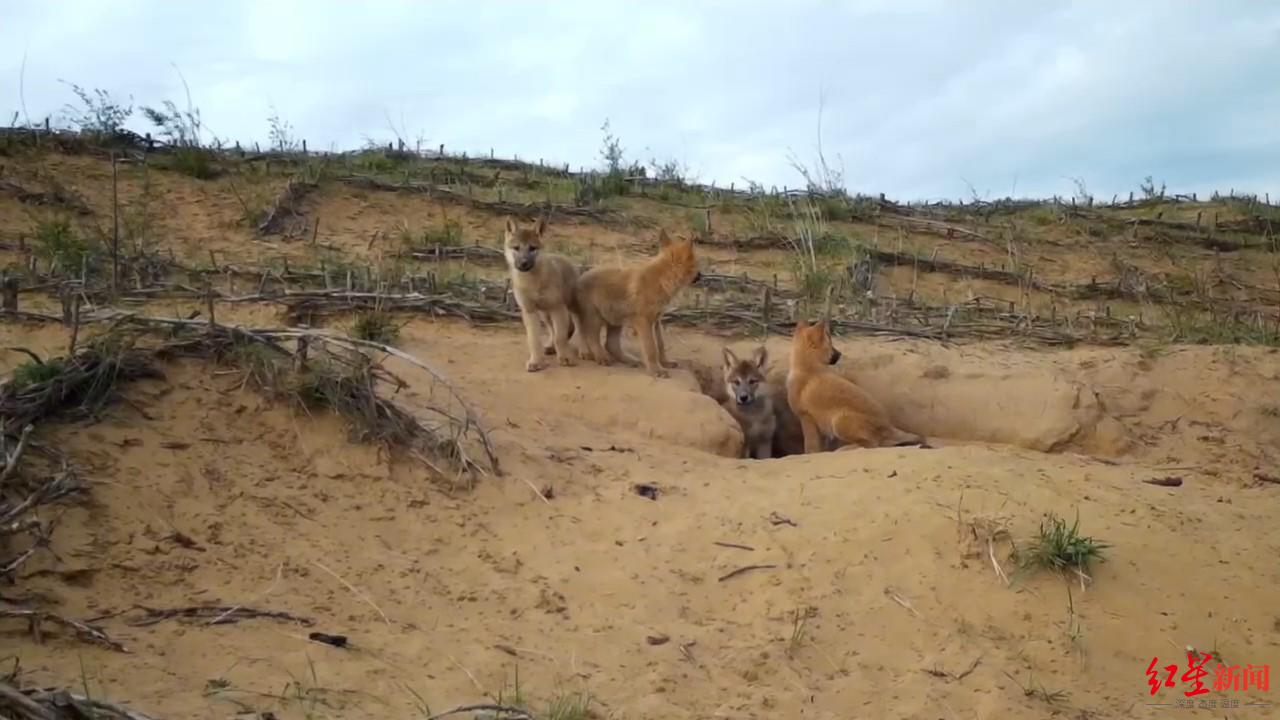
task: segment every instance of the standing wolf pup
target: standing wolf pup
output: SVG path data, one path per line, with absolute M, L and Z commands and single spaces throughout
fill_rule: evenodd
M 508 216 L 504 236 L 504 253 L 510 272 L 512 288 L 525 326 L 529 355 L 526 368 L 531 373 L 545 368 L 543 354 L 555 353 L 561 365 L 572 366 L 576 360 L 576 353 L 569 341 L 575 326 L 575 289 L 578 273 L 573 264 L 562 256 L 541 252 L 546 228 L 545 218 L 540 218 L 534 227 L 520 227 Z M 543 350 L 543 326 L 551 331 L 552 340 Z
M 787 377 L 787 393 L 790 407 L 800 420 L 806 453 L 821 452 L 825 438 L 831 438 L 838 448 L 866 448 L 926 443 L 923 437 L 899 429 L 892 424 L 883 408 L 877 401 L 855 385 L 829 368 L 842 357 L 832 344 L 828 322 L 824 320 L 813 326 L 802 320 L 798 322 L 793 336 L 790 365 Z
M 736 419 L 742 430 L 744 439 L 743 454 L 744 458 L 767 459 L 772 457 L 775 431 L 777 424 L 773 402 L 766 385 L 765 368 L 767 361 L 767 349 L 760 345 L 748 359 L 739 359 L 728 346 L 723 349 L 724 360 L 723 379 L 728 397 L 723 403 L 723 407 Z
M 640 363 L 621 349 L 622 328 L 629 326 L 635 330 L 641 343 L 644 365 L 653 377 L 666 377 L 670 374 L 664 369 L 677 367 L 667 356 L 660 318 L 666 307 L 682 289 L 700 279 L 692 238 L 671 239 L 664 230 L 659 233 L 659 254 L 642 265 L 624 268 L 595 267 L 581 275 L 576 292 L 582 341 L 599 364 L 608 365 L 615 361 L 634 366 Z M 605 344 L 601 346 L 600 334 L 602 329 L 607 333 Z

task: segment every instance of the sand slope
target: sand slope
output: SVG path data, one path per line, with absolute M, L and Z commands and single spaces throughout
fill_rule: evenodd
M 80 684 L 82 664 L 92 690 L 163 717 L 224 718 L 243 710 L 272 711 L 279 717 L 409 717 L 418 693 L 437 711 L 509 688 L 518 665 L 523 694 L 541 700 L 567 690 L 590 691 L 602 716 L 629 718 L 1002 718 L 1150 716 L 1144 671 L 1152 656 L 1175 661 L 1188 643 L 1241 664 L 1280 662 L 1277 486 L 1250 482 L 1253 469 L 1275 464 L 1280 421 L 1262 388 L 1280 378 L 1280 355 L 1266 351 L 1191 349 L 1146 358 L 1133 351 L 1022 352 L 842 338 L 849 371 L 881 397 L 906 426 L 942 438 L 939 450 L 887 449 L 752 462 L 715 455 L 733 445 L 735 430 L 686 375 L 656 381 L 635 370 L 594 366 L 524 373 L 519 332 L 416 321 L 404 330 L 403 347 L 445 368 L 494 429 L 508 475 L 450 497 L 412 460 L 390 463 L 373 448 L 349 444 L 338 419 L 301 417 L 238 388 L 239 378 L 195 363 L 169 366 L 167 379 L 133 385 L 128 396 L 150 416 L 119 404 L 100 423 L 52 429 L 94 480 L 92 505 L 69 509 L 54 544 L 65 563 L 32 562 L 21 588 L 59 601 L 61 611 L 79 617 L 214 601 L 289 611 L 315 619 L 317 630 L 350 635 L 355 649 L 339 650 L 306 641 L 306 629 L 264 619 L 215 627 L 168 622 L 135 629 L 117 615 L 101 624 L 137 652 L 119 655 L 49 633 L 43 646 L 9 625 L 2 636 L 34 681 Z M 973 519 L 1005 516 L 1016 541 L 1026 541 L 1046 510 L 1081 519 L 1084 531 L 1114 545 L 1087 591 L 1066 582 L 1043 574 L 1004 587 L 967 525 Z M 675 359 L 716 363 L 719 341 L 678 330 L 670 333 Z M 1070 692 L 1055 709 L 1018 682 Z M 1140 480 L 1172 473 L 1185 478 L 1181 488 L 1157 488 Z M 635 494 L 637 482 L 659 487 L 656 501 Z M 996 543 L 997 556 L 1008 571 L 1008 544 Z M 785 341 L 769 344 L 775 358 L 785 358 Z M 553 490 L 548 504 L 528 485 Z M 771 566 L 720 578 L 753 563 Z M 174 542 L 178 531 L 199 547 Z

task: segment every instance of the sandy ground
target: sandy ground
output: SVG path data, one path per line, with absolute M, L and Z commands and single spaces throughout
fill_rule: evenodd
M 48 625 L 39 644 L 22 623 L 0 622 L 0 668 L 20 661 L 24 683 L 72 686 L 164 718 L 408 718 L 516 691 L 539 708 L 568 693 L 589 693 L 598 717 L 676 720 L 687 718 L 1043 718 L 1276 717 L 1276 707 L 1209 711 L 1147 706 L 1181 699 L 1184 686 L 1148 695 L 1149 662 L 1184 664 L 1188 644 L 1242 666 L 1280 662 L 1280 486 L 1254 477 L 1280 475 L 1280 352 L 1245 347 L 1183 347 L 1161 342 L 1131 348 L 1048 351 L 1002 343 L 954 344 L 841 337 L 841 369 L 884 402 L 902 427 L 928 435 L 936 450 L 898 448 L 752 461 L 733 458 L 740 433 L 685 369 L 659 381 L 637 370 L 586 365 L 527 374 L 520 328 L 481 329 L 416 318 L 402 330 L 401 347 L 445 370 L 492 429 L 506 473 L 467 490 L 444 484 L 417 461 L 351 442 L 340 418 L 298 414 L 243 388 L 239 373 L 196 362 L 167 365 L 165 379 L 136 383 L 95 422 L 44 423 L 37 434 L 69 451 L 92 488 L 83 504 L 65 505 L 52 550 L 31 560 L 4 599 L 36 598 L 67 617 L 94 618 L 131 653 L 92 647 Z M 404 239 L 455 221 L 468 243 L 494 244 L 503 218 L 403 193 L 377 193 L 327 183 L 310 196 L 286 236 L 258 236 L 252 210 L 274 199 L 286 177 L 248 168 L 208 182 L 127 163 L 119 173 L 123 236 L 192 266 L 345 263 L 359 268 L 392 262 Z M 986 229 L 995 243 L 845 222 L 838 228 L 853 240 L 955 262 L 1002 268 L 1014 250 L 1045 282 L 1113 282 L 1117 259 L 1142 266 L 1151 282 L 1176 282 L 1274 304 L 1280 268 L 1262 249 L 1228 254 L 1148 235 L 1095 236 L 1055 215 L 1000 218 Z M 695 212 L 632 198 L 617 206 L 646 227 L 571 221 L 553 223 L 549 246 L 585 262 L 619 265 L 649 253 L 657 226 L 687 231 Z M 989 544 L 973 528 L 1004 526 L 1022 547 L 1052 511 L 1111 546 L 1088 586 L 1050 574 L 1018 575 L 1004 536 Z M 1154 307 L 1028 295 L 1023 287 L 902 267 L 881 270 L 880 293 L 946 303 L 993 297 L 1077 313 L 1164 316 Z M 37 153 L 5 157 L 4 176 L 34 188 L 61 186 L 83 197 L 94 215 L 74 217 L 82 236 L 96 238 L 111 216 L 110 165 L 101 158 Z M 136 627 L 137 606 L 163 609 L 215 603 L 289 612 L 313 620 L 311 627 L 266 618 L 224 625 L 172 620 Z M 718 248 L 703 252 L 706 269 L 787 284 L 791 265 L 785 252 Z M 0 195 L 0 249 L 4 262 L 26 266 L 36 223 L 50 210 Z M 24 346 L 47 357 L 66 353 L 62 327 L 0 323 L 0 347 Z M 676 360 L 716 367 L 721 340 L 674 327 L 666 334 Z M 283 320 L 271 305 L 227 305 L 218 308 L 220 321 L 277 326 Z M 420 372 L 393 361 L 390 366 L 412 385 L 398 397 L 410 408 L 425 405 L 433 390 Z M 152 315 L 186 316 L 200 302 L 168 300 L 130 306 Z M 715 216 L 718 232 L 759 233 L 742 214 Z M 22 294 L 22 308 L 56 313 L 57 301 L 34 291 Z M 311 630 L 347 635 L 353 647 L 338 649 L 307 640 Z M 776 373 L 785 370 L 787 339 L 768 341 Z M 1275 703 L 1274 690 L 1212 697 Z M 0 371 L 10 372 L 26 356 L 4 351 Z M 1184 481 L 1172 489 L 1142 482 L 1171 475 Z M 463 265 L 464 272 L 495 276 L 501 268 Z M 636 494 L 636 485 L 656 487 L 656 500 Z
M 1152 657 L 1185 664 L 1185 646 L 1218 651 L 1232 664 L 1280 662 L 1279 486 L 1253 481 L 1254 469 L 1275 468 L 1280 429 L 1277 413 L 1280 353 L 1246 349 L 1028 351 L 993 345 L 960 347 L 840 337 L 845 369 L 884 401 L 903 425 L 937 439 L 938 449 L 897 448 L 758 461 L 730 458 L 737 430 L 685 371 L 658 381 L 636 370 L 590 366 L 525 373 L 519 329 L 478 330 L 417 320 L 403 330 L 402 347 L 443 367 L 493 428 L 506 473 L 467 492 L 448 492 L 420 464 L 348 442 L 340 419 L 298 415 L 240 387 L 241 377 L 197 362 L 169 365 L 166 379 L 134 384 L 98 423 L 43 428 L 85 466 L 93 502 L 68 508 L 53 545 L 63 563 L 45 557 L 29 564 L 20 586 L 75 617 L 109 616 L 100 624 L 133 652 L 122 654 L 87 646 L 51 629 L 40 646 L 20 627 L 2 625 L 4 655 L 17 654 L 29 682 L 74 685 L 163 717 L 223 718 L 254 710 L 282 717 L 411 717 L 424 699 L 435 712 L 519 687 L 536 705 L 567 692 L 590 692 L 601 718 L 1127 718 L 1217 714 L 1149 707 L 1145 670 Z M 1046 511 L 1081 520 L 1082 531 L 1112 545 L 1087 588 L 1045 573 L 1002 583 L 969 523 L 1003 518 L 1018 543 L 1026 543 Z M 314 619 L 312 628 L 263 619 L 218 626 L 172 621 L 131 628 L 132 606 L 170 608 L 208 602 L 286 611 Z M 676 360 L 715 363 L 720 341 L 677 329 L 668 332 Z M 341 651 L 306 640 L 310 630 L 349 635 L 354 648 Z M 53 348 L 64 342 L 55 332 L 22 335 L 27 346 Z M 1141 481 L 1170 474 L 1184 478 L 1182 487 L 1162 488 Z M 991 550 L 1012 574 L 1007 541 Z M 658 487 L 656 501 L 634 492 L 640 482 Z M 786 340 L 769 344 L 774 358 L 786 359 Z M 1037 690 L 1068 693 L 1051 704 Z M 1233 696 L 1275 702 L 1269 692 Z M 1227 717 L 1265 717 L 1242 708 Z M 551 489 L 546 503 L 530 488 Z

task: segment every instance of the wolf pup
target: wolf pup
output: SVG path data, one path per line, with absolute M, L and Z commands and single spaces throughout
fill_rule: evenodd
M 766 384 L 765 369 L 767 361 L 767 349 L 761 345 L 746 359 L 739 359 L 728 346 L 723 349 L 724 362 L 723 379 L 728 398 L 723 402 L 723 406 L 739 423 L 744 437 L 743 458 L 768 459 L 772 457 L 776 420 L 773 402 Z
M 828 322 L 824 320 L 813 326 L 802 320 L 798 322 L 792 339 L 791 360 L 786 383 L 789 405 L 800 421 L 806 453 L 820 452 L 824 446 L 824 438 L 830 438 L 838 448 L 864 448 L 920 444 L 926 443 L 923 437 L 899 429 L 892 424 L 885 410 L 875 399 L 828 367 L 840 359 L 841 353 L 833 347 Z
M 671 239 L 664 230 L 659 233 L 659 254 L 644 264 L 625 268 L 599 267 L 590 269 L 579 277 L 576 295 L 579 312 L 579 329 L 586 348 L 600 365 L 618 362 L 633 366 L 641 364 L 622 350 L 621 341 L 623 327 L 630 326 L 635 330 L 641 343 L 644 365 L 653 377 L 668 377 L 666 369 L 678 366 L 667 357 L 660 317 L 681 289 L 701 279 L 692 238 Z M 606 331 L 606 343 L 601 347 L 601 329 Z
M 562 256 L 542 252 L 546 225 L 544 217 L 532 227 L 520 227 L 508 216 L 504 236 L 504 254 L 509 268 L 514 295 L 521 312 L 527 338 L 529 357 L 525 368 L 531 373 L 545 368 L 543 355 L 557 354 L 560 365 L 573 366 L 576 360 L 576 353 L 569 341 L 575 326 L 575 290 L 578 274 L 574 265 Z M 552 340 L 543 349 L 543 326 L 551 331 Z

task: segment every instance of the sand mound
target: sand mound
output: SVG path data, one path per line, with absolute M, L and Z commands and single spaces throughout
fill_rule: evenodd
M 20 646 L 31 681 L 79 685 L 82 665 L 91 688 L 160 716 L 213 718 L 250 710 L 284 718 L 406 715 L 425 697 L 436 710 L 509 690 L 518 666 L 523 693 L 540 703 L 567 689 L 591 692 L 618 718 L 753 717 L 1043 717 L 1049 706 L 1024 692 L 1027 683 L 1072 691 L 1060 708 L 1092 717 L 1124 718 L 1146 698 L 1142 672 L 1152 655 L 1176 659 L 1181 646 L 1221 647 L 1240 662 L 1276 662 L 1272 569 L 1254 531 L 1280 521 L 1271 486 L 1247 487 L 1226 478 L 1273 451 L 1276 430 L 1239 439 L 1225 460 L 1214 442 L 1177 444 L 1185 485 L 1169 490 L 1140 482 L 1165 471 L 1137 459 L 1119 466 L 1033 448 L 1087 446 L 1087 412 L 1103 414 L 1138 438 L 1179 407 L 1163 391 L 1126 407 L 1118 401 L 1150 394 L 1128 372 L 1154 383 L 1201 366 L 1229 387 L 1276 373 L 1275 355 L 1238 356 L 1230 372 L 1194 357 L 1141 358 L 1125 352 L 1022 356 L 896 343 L 848 343 L 852 374 L 880 390 L 895 412 L 922 425 L 1020 448 L 950 442 L 933 451 L 898 448 L 753 461 L 716 457 L 741 440 L 687 371 L 657 381 L 634 369 L 585 367 L 526 374 L 517 331 L 476 332 L 448 324 L 414 323 L 404 330 L 404 347 L 424 357 L 447 345 L 444 367 L 491 425 L 509 472 L 458 498 L 445 495 L 420 465 L 348 443 L 339 419 L 294 415 L 198 364 L 170 366 L 165 380 L 140 382 L 102 421 L 89 427 L 48 428 L 86 468 L 95 502 L 69 510 L 53 545 L 64 562 L 34 560 L 21 584 L 75 617 L 107 616 L 102 626 L 136 652 L 127 656 L 81 645 L 55 632 L 35 646 L 21 627 L 5 626 L 5 643 Z M 1081 517 L 1085 532 L 1113 545 L 1086 592 L 1045 575 L 1005 588 L 969 523 L 1000 518 L 1020 542 L 1031 536 L 1044 511 Z M 312 628 L 259 619 L 220 627 L 172 621 L 132 628 L 133 604 L 172 609 L 204 602 L 283 610 L 313 619 Z M 1224 392 L 1182 420 L 1204 434 L 1217 419 L 1260 428 L 1259 399 Z M 714 362 L 720 347 L 713 339 L 677 333 L 676 360 Z M 311 630 L 348 635 L 355 649 L 339 650 L 306 640 Z M 1073 407 L 1073 386 L 1117 403 Z M 1012 573 L 1007 544 L 995 545 L 998 561 Z M 656 500 L 635 493 L 637 483 L 658 487 Z M 1230 596 L 1232 612 L 1205 614 Z M 1169 584 L 1191 567 L 1197 582 Z M 959 420 L 965 402 L 973 413 L 972 428 Z M 1010 378 L 1021 393 L 995 393 Z M 529 487 L 553 491 L 545 503 Z

